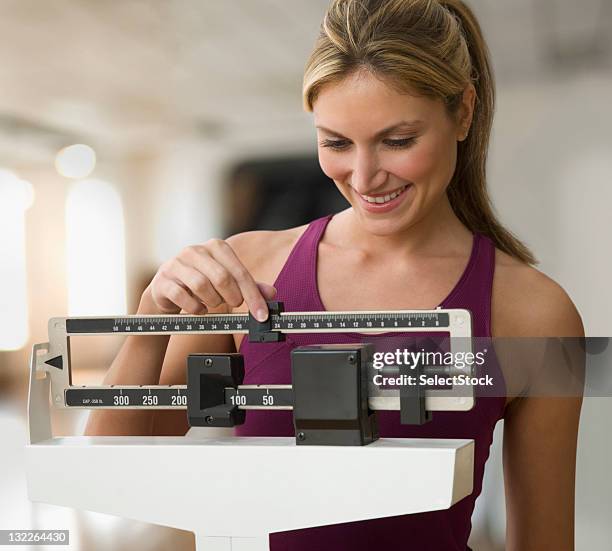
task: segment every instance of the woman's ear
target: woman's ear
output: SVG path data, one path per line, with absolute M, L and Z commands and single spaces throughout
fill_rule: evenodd
M 462 99 L 458 114 L 458 121 L 457 140 L 462 141 L 466 139 L 469 133 L 470 128 L 473 116 L 476 94 L 475 86 L 470 82 L 465 88 L 463 92 Z

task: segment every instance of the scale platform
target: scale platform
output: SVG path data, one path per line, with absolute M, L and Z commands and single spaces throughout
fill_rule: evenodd
M 380 439 L 367 446 L 297 446 L 294 438 L 269 437 L 85 437 L 77 436 L 44 440 L 27 446 L 26 467 L 29 498 L 33 501 L 99 512 L 195 532 L 197 551 L 263 551 L 268 549 L 268 533 L 273 532 L 383 517 L 446 509 L 472 492 L 474 445 L 473 440 Z

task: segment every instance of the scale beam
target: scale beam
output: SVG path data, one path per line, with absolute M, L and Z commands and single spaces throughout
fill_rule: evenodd
M 471 313 L 464 309 L 409 310 L 387 311 L 285 312 L 281 302 L 268 302 L 269 318 L 261 323 L 249 314 L 233 314 L 118 316 L 53 318 L 49 321 L 49 343 L 36 345 L 37 353 L 33 357 L 37 372 L 49 375 L 53 403 L 56 407 L 99 409 L 189 409 L 189 403 L 200 399 L 219 381 L 211 378 L 204 387 L 195 378 L 190 385 L 73 385 L 70 351 L 71 337 L 117 334 L 146 336 L 188 334 L 245 333 L 252 342 L 278 342 L 288 333 L 358 333 L 366 337 L 371 334 L 416 333 L 431 332 L 450 336 L 451 352 L 471 352 Z M 217 413 L 223 411 L 222 415 L 190 416 L 190 422 L 212 426 L 231 426 L 244 422 L 244 412 L 254 409 L 293 410 L 295 405 L 295 388 L 290 385 L 270 385 L 248 386 L 242 384 L 242 375 L 228 373 L 225 385 L 216 387 L 214 400 Z M 366 406 L 372 411 L 387 410 L 406 411 L 408 405 L 405 388 L 372 384 L 376 374 L 406 375 L 402 366 L 386 366 L 382 369 L 375 369 L 371 360 L 372 350 L 368 350 L 362 368 L 365 379 L 363 391 Z M 422 402 L 422 408 L 409 418 L 425 420 L 429 411 L 466 411 L 474 406 L 473 396 L 466 395 L 466 387 L 448 388 L 419 388 L 420 395 L 411 397 L 412 402 Z M 447 365 L 422 367 L 422 373 L 450 375 L 466 372 Z M 222 361 L 214 354 L 189 356 L 189 362 L 217 362 Z M 243 360 L 239 354 L 225 354 L 221 357 L 231 362 Z

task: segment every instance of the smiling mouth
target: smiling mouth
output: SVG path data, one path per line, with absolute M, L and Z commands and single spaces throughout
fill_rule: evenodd
M 374 196 L 365 195 L 357 193 L 358 195 L 369 203 L 382 204 L 386 203 L 394 199 L 406 190 L 411 184 L 407 184 L 403 186 L 386 194 L 381 194 Z

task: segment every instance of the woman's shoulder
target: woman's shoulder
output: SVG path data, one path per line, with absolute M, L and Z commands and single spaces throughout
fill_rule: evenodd
M 232 248 L 238 258 L 253 277 L 257 281 L 273 284 L 296 243 L 307 228 L 309 224 L 303 225 L 282 230 L 258 230 L 239 233 L 229 237 L 225 240 Z
M 584 330 L 581 317 L 575 305 L 566 290 L 552 278 L 536 268 L 521 261 L 496 248 L 495 253 L 495 267 L 492 298 L 492 324 L 493 336 L 498 337 L 514 336 L 521 337 L 560 337 L 583 336 Z

